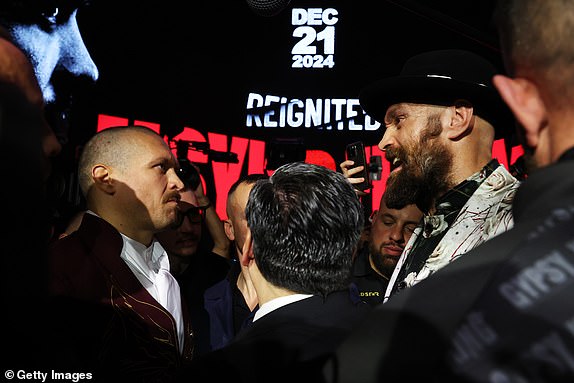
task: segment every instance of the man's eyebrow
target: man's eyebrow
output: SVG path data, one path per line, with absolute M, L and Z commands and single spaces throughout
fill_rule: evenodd
M 171 168 L 172 167 L 177 167 L 177 163 L 172 159 L 174 158 L 169 156 L 163 155 L 159 155 L 151 158 L 146 162 L 148 166 L 150 166 L 163 165 Z
M 402 111 L 402 109 L 398 107 L 390 107 L 387 112 L 384 119 L 385 124 L 392 122 L 398 115 L 403 114 Z

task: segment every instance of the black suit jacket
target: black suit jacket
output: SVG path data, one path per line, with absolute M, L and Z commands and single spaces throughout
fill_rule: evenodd
M 331 293 L 324 299 L 318 295 L 283 306 L 265 315 L 239 334 L 228 346 L 195 359 L 182 380 L 194 378 L 199 379 L 220 379 L 238 382 L 284 382 L 291 381 L 297 377 L 307 377 L 311 374 L 316 374 L 317 361 L 335 349 L 357 323 L 372 309 L 364 302 L 354 303 L 350 297 L 349 290 Z
M 325 365 L 323 374 L 325 382 L 399 382 L 421 380 L 428 382 L 557 382 L 574 381 L 574 229 L 574 161 L 569 160 L 549 167 L 532 174 L 520 187 L 513 202 L 514 228 L 483 244 L 415 286 L 401 292 L 373 310 L 363 323 L 340 346 L 333 357 Z
M 54 243 L 49 250 L 50 272 L 50 289 L 52 300 L 54 351 L 51 356 L 55 364 L 66 371 L 73 369 L 93 373 L 92 380 L 106 381 L 112 378 L 136 382 L 169 381 L 175 370 L 191 359 L 193 347 L 190 319 L 184 309 L 184 326 L 186 333 L 183 356 L 177 349 L 178 340 L 175 319 L 147 291 L 120 257 L 123 241 L 118 231 L 105 221 L 91 214 L 86 214 L 78 231 Z

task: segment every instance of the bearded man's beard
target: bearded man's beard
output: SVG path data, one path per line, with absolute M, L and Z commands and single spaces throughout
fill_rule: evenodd
M 397 157 L 401 160 L 402 168 L 397 172 L 390 175 L 387 181 L 384 199 L 387 206 L 392 209 L 401 209 L 410 204 L 416 204 L 422 212 L 428 213 L 432 208 L 436 200 L 453 186 L 450 180 L 453 156 L 447 147 L 436 140 L 442 130 L 438 116 L 429 116 L 427 123 L 427 127 L 421 135 L 421 140 L 408 147 L 389 148 L 386 153 L 387 159 Z
M 374 264 L 376 269 L 381 273 L 388 279 L 392 276 L 395 267 L 398 260 L 398 258 L 393 261 L 393 259 L 383 254 L 382 248 L 382 244 L 378 247 L 375 246 L 373 241 L 369 241 L 369 253 L 372 260 Z

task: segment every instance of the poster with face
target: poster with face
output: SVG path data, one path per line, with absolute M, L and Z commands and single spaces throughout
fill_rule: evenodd
M 95 132 L 113 125 L 139 124 L 148 126 L 163 135 L 176 153 L 178 141 L 189 151 L 177 153 L 200 166 L 207 188 L 221 217 L 225 217 L 225 200 L 229 187 L 241 174 L 270 172 L 281 162 L 300 160 L 321 164 L 335 170 L 344 159 L 346 144 L 357 141 L 364 141 L 367 158 L 383 153 L 376 147 L 382 136 L 381 125 L 362 110 L 357 96 L 364 86 L 380 78 L 397 74 L 408 57 L 431 49 L 460 48 L 475 51 L 501 67 L 497 43 L 490 20 L 493 1 L 478 1 L 472 12 L 464 12 L 451 0 L 434 1 L 432 6 L 423 1 L 274 0 L 270 1 L 197 0 L 185 6 L 174 0 L 4 0 L 0 6 L 0 23 L 8 29 L 14 40 L 30 57 L 42 88 L 50 121 L 64 148 L 56 162 L 64 180 L 60 196 L 70 204 L 81 203 L 72 179 L 80 146 Z M 372 201 L 379 202 L 390 167 L 383 158 L 380 179 L 373 182 Z M 497 143 L 496 156 L 508 165 L 516 158 L 509 143 Z

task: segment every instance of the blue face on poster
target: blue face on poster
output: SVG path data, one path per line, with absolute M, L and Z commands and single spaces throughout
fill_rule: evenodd
M 47 104 L 55 103 L 58 99 L 57 87 L 54 83 L 55 77 L 61 75 L 70 75 L 74 77 L 84 77 L 94 81 L 98 79 L 98 69 L 84 43 L 77 21 L 77 14 L 79 10 L 86 2 L 78 0 L 4 0 L 0 8 L 0 21 L 8 30 L 16 44 L 28 55 L 34 66 L 37 77 Z

